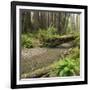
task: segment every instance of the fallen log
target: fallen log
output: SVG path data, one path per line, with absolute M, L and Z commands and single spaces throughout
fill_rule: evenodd
M 47 66 L 49 67 L 45 67 L 41 69 L 36 70 L 32 72 L 28 73 L 22 75 L 21 78 L 36 78 L 43 77 L 47 77 L 50 70 L 51 70 L 52 66 Z
M 45 45 L 46 46 L 55 47 L 61 44 L 73 41 L 74 40 L 78 37 L 77 36 L 71 35 L 63 35 L 65 36 L 55 37 L 46 39 L 44 43 Z

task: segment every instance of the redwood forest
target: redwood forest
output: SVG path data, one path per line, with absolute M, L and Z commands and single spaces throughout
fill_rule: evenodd
M 20 38 L 21 52 L 20 71 L 20 77 L 23 78 L 39 78 L 56 77 L 62 77 L 75 76 L 79 76 L 80 74 L 80 13 L 75 12 L 57 11 L 36 10 L 34 10 L 20 9 L 20 29 L 21 33 Z

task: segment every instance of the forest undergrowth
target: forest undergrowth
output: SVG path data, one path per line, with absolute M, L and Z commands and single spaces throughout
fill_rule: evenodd
M 67 31 L 63 34 L 58 34 L 57 29 L 52 26 L 48 27 L 50 28 L 44 29 L 40 29 L 36 31 L 38 32 L 28 33 L 23 33 L 21 36 L 21 46 L 22 50 L 25 48 L 29 49 L 36 48 L 44 48 L 51 49 L 49 48 L 53 49 L 57 48 L 62 50 L 62 47 L 58 47 L 65 43 L 70 43 L 71 46 L 67 49 L 66 49 L 61 53 L 62 52 L 58 53 L 61 54 L 56 57 L 59 57 L 55 61 L 51 63 L 48 60 L 50 59 L 47 59 L 47 62 L 45 66 L 44 67 L 44 63 L 43 60 L 38 61 L 38 63 L 34 62 L 32 63 L 29 63 L 31 62 L 27 60 L 26 62 L 21 62 L 24 64 L 21 64 L 22 71 L 21 72 L 21 77 L 24 78 L 30 78 L 34 77 L 32 78 L 47 77 L 55 77 L 60 76 L 58 77 L 71 76 L 76 76 L 80 75 L 80 36 L 79 32 L 73 32 L 72 30 Z M 56 54 L 51 54 L 51 51 L 50 54 L 48 52 L 48 57 L 52 57 Z M 32 69 L 35 67 L 36 66 L 36 67 L 36 69 Z M 38 58 L 38 56 L 35 57 Z M 35 63 L 38 64 L 36 65 L 35 64 Z M 33 66 L 32 64 L 33 64 L 34 63 L 34 64 Z M 26 72 L 23 71 L 28 71 Z M 35 61 L 35 58 L 34 59 Z M 49 63 L 51 64 L 48 64 Z M 29 70 L 26 70 L 27 69 Z M 33 70 L 30 70 L 31 69 Z

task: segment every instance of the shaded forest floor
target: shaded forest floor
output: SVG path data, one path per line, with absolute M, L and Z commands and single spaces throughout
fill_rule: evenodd
M 74 76 L 79 75 L 80 69 L 80 40 L 80 36 L 79 32 L 74 33 L 70 33 L 61 35 L 56 32 L 56 29 L 52 28 L 54 27 L 50 27 L 46 30 L 39 30 L 38 32 L 32 33 L 25 33 L 21 35 L 21 53 L 20 72 L 21 78 L 30 78 L 53 77 L 71 76 Z
M 21 78 L 26 78 L 30 77 L 28 78 L 32 77 L 30 78 L 35 77 L 44 77 L 48 76 L 47 73 L 48 69 L 52 68 L 49 66 L 51 65 L 55 62 L 57 62 L 61 57 L 61 59 L 67 56 L 68 54 L 69 56 L 69 49 L 72 48 L 72 43 L 70 42 L 66 43 L 64 43 L 59 46 L 55 48 L 44 48 L 44 47 L 42 48 L 38 47 L 29 49 L 25 48 L 22 49 L 21 54 Z

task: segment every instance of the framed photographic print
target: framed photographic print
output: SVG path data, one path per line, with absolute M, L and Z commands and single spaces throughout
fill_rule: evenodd
M 79 5 L 56 4 L 48 3 L 22 2 L 12 1 L 11 4 L 11 88 L 25 88 L 36 87 L 57 86 L 70 85 L 87 84 L 87 6 Z

